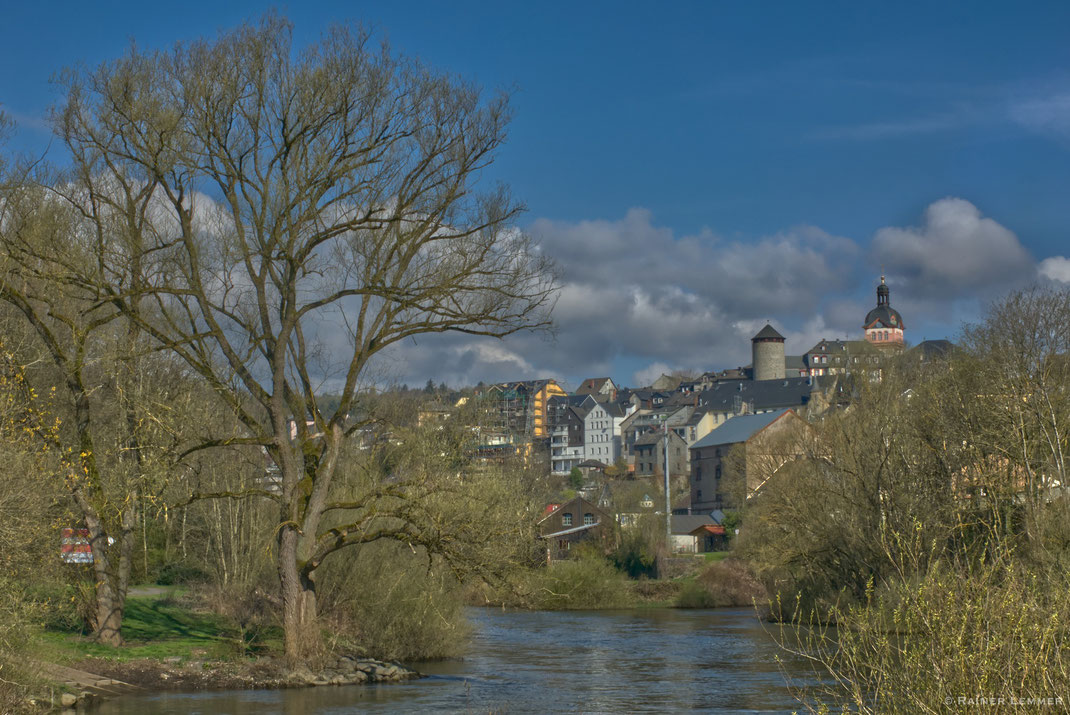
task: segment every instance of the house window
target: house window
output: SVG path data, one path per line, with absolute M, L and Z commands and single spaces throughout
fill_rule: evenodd
M 573 519 L 571 513 L 567 513 L 562 515 L 562 522 L 563 526 L 569 527 L 573 525 L 572 524 Z
M 583 522 L 585 526 L 593 525 L 595 522 L 595 516 L 591 513 L 585 513 L 583 518 Z
M 715 479 L 720 479 L 721 477 L 721 466 L 717 465 L 715 469 Z
M 701 490 L 697 490 L 696 495 L 697 500 L 701 500 L 702 496 L 702 492 Z
M 701 467 L 696 465 L 695 470 L 695 481 L 701 481 Z

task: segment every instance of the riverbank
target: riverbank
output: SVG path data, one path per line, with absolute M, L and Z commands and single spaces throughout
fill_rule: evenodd
M 98 715 L 170 715 L 195 711 L 207 715 L 242 712 L 269 715 L 298 712 L 314 715 L 335 713 L 462 712 L 552 713 L 557 712 L 789 712 L 799 708 L 783 676 L 801 667 L 790 654 L 783 653 L 750 608 L 705 610 L 659 608 L 589 611 L 524 611 L 481 608 L 466 611 L 473 633 L 461 658 L 410 664 L 428 677 L 377 687 L 334 687 L 139 694 L 105 702 Z
M 344 648 L 328 653 L 310 667 L 288 669 L 281 658 L 282 640 L 278 627 L 241 623 L 218 612 L 228 612 L 211 599 L 183 588 L 142 587 L 133 590 L 127 602 L 123 631 L 126 644 L 118 649 L 102 645 L 69 630 L 54 627 L 40 636 L 38 659 L 153 691 L 268 690 L 315 686 L 397 682 L 421 677 L 418 671 L 370 657 L 370 653 L 346 652 Z M 527 592 L 539 598 L 494 598 L 485 591 L 469 593 L 469 605 L 515 607 L 528 611 L 555 611 L 615 609 L 655 610 L 724 607 L 752 607 L 757 594 L 745 564 L 721 555 L 679 558 L 674 579 L 630 579 L 602 559 L 576 559 L 531 572 Z
M 626 609 L 751 607 L 768 602 L 768 594 L 746 562 L 731 557 L 729 552 L 679 556 L 659 564 L 659 569 L 671 575 L 667 578 L 629 577 L 596 551 L 579 552 L 574 558 L 563 560 L 523 573 L 513 583 L 495 589 L 483 584 L 472 587 L 465 596 L 469 606 L 493 606 L 539 611 Z
M 324 655 L 311 667 L 288 668 L 280 656 L 282 643 L 278 628 L 253 629 L 205 609 L 183 588 L 144 587 L 133 590 L 127 601 L 123 630 L 125 644 L 118 648 L 98 644 L 80 634 L 54 626 L 41 633 L 33 648 L 41 664 L 40 679 L 50 685 L 56 705 L 60 696 L 94 691 L 83 683 L 62 674 L 79 671 L 100 681 L 110 680 L 151 691 L 255 690 L 398 682 L 421 677 L 419 672 L 394 663 L 345 652 Z M 93 694 L 106 698 L 111 694 L 105 690 Z
M 75 663 L 75 667 L 149 690 L 164 690 L 179 691 L 267 689 L 396 682 L 420 677 L 420 673 L 395 663 L 343 654 L 314 669 L 303 667 L 288 669 L 274 658 L 266 657 L 253 660 L 229 661 L 208 661 L 192 660 L 184 662 L 168 659 L 162 661 L 149 659 L 122 661 L 97 658 Z

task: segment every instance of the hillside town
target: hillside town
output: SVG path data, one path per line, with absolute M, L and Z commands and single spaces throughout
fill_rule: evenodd
M 610 377 L 588 377 L 573 389 L 553 378 L 530 379 L 480 386 L 473 393 L 485 413 L 497 417 L 478 427 L 477 455 L 483 460 L 499 462 L 515 456 L 544 466 L 551 477 L 569 478 L 568 500 L 547 505 L 539 530 L 551 558 L 566 557 L 573 543 L 611 538 L 607 525 L 632 525 L 643 515 L 670 515 L 673 551 L 694 553 L 724 549 L 727 537 L 724 522 L 741 495 L 730 493 L 724 462 L 735 447 L 753 453 L 772 436 L 849 402 L 849 379 L 880 380 L 882 368 L 891 358 L 925 362 L 947 354 L 953 345 L 948 340 L 927 340 L 911 347 L 906 340 L 904 318 L 891 304 L 889 287 L 882 275 L 876 289 L 876 305 L 863 317 L 859 339 L 823 339 L 801 355 L 786 355 L 784 336 L 768 323 L 751 338 L 751 364 L 695 376 L 663 374 L 650 385 L 635 387 L 619 385 Z M 421 419 L 449 419 L 452 408 L 438 403 L 421 411 Z M 744 477 L 748 500 L 763 484 L 753 475 Z M 471 398 L 460 396 L 456 408 Z
M 0 37 L 0 311 L 0 715 L 334 712 L 858 713 L 1070 712 L 1070 201 L 1070 76 L 1066 68 L 1070 3 L 614 3 L 302 3 L 286 9 L 245 0 L 183 5 L 5 3 Z

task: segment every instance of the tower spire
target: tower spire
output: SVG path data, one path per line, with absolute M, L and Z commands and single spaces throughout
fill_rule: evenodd
M 877 307 L 887 306 L 890 304 L 889 297 L 890 291 L 885 281 L 885 277 L 882 269 L 881 279 L 880 283 L 877 287 Z

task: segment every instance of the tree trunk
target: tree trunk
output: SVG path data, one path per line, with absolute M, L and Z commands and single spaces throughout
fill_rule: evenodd
M 302 574 L 303 559 L 298 558 L 300 534 L 293 526 L 287 525 L 281 529 L 279 538 L 278 567 L 282 593 L 285 654 L 291 667 L 305 663 L 319 652 L 319 636 L 317 624 L 317 605 L 314 579 Z
M 108 538 L 101 523 L 94 514 L 86 515 L 86 523 L 89 531 L 90 543 L 93 559 L 93 571 L 95 579 L 95 614 L 93 626 L 93 639 L 103 644 L 115 647 L 122 645 L 121 627 L 123 614 L 122 596 L 115 587 L 108 550 Z

